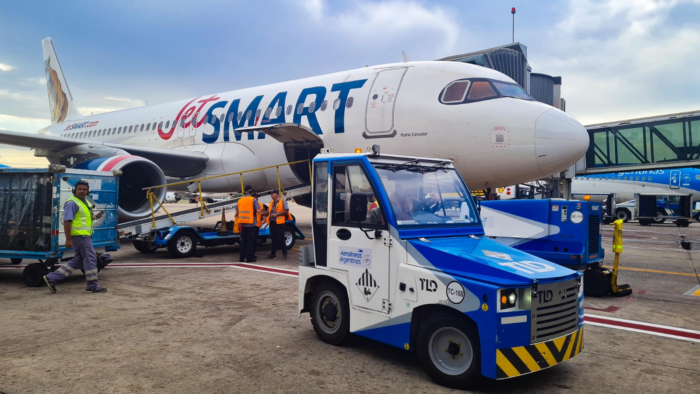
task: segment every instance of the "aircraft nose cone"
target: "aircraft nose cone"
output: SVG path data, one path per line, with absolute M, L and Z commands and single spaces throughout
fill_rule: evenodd
M 540 115 L 536 122 L 535 133 L 535 145 L 538 165 L 545 176 L 560 172 L 573 165 L 585 155 L 589 145 L 589 136 L 587 131 L 576 119 L 557 109 L 552 109 Z

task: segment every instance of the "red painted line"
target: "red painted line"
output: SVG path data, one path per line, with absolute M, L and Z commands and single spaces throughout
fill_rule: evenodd
M 620 307 L 610 306 L 609 306 L 605 308 L 598 308 L 588 307 L 584 307 L 585 310 L 589 310 L 598 311 L 602 312 L 613 313 L 621 309 Z
M 116 165 L 122 161 L 132 158 L 136 157 L 137 156 L 130 155 L 128 156 L 119 156 L 107 162 L 107 164 L 103 167 L 102 171 L 109 171 L 113 169 Z
M 700 332 L 691 330 L 679 329 L 672 327 L 619 319 L 614 319 L 598 316 L 584 315 L 584 322 L 603 324 L 624 329 L 632 330 L 656 335 L 669 336 L 684 338 L 695 341 L 700 341 Z
M 290 270 L 280 269 L 269 267 L 255 265 L 242 263 L 238 263 L 236 264 L 231 264 L 234 266 L 251 269 L 260 271 L 265 272 L 278 273 L 290 275 L 298 276 L 298 272 Z

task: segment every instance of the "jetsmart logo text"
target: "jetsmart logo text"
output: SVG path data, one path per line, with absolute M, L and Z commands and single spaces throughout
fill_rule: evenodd
M 85 122 L 74 124 L 67 126 L 65 130 L 64 131 L 74 130 L 76 129 L 87 128 L 96 126 L 99 122 L 100 121 L 93 121 L 89 122 Z

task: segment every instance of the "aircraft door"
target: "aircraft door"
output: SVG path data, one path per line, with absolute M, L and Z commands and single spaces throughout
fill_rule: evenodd
M 380 208 L 375 208 L 361 225 L 350 220 L 350 202 L 352 194 L 376 195 L 373 186 L 360 163 L 346 163 L 333 165 L 330 180 L 332 189 L 328 195 L 331 199 L 327 243 L 327 267 L 348 272 L 350 298 L 353 307 L 388 313 L 390 273 L 390 249 L 382 237 L 388 237 L 386 222 Z M 381 230 L 383 235 L 375 239 L 375 229 Z M 363 230 L 369 230 L 366 234 Z
M 681 176 L 681 171 L 679 170 L 671 170 L 670 173 L 670 188 L 673 189 L 678 189 L 680 188 Z
M 398 68 L 380 71 L 376 76 L 372 86 L 370 90 L 366 108 L 366 130 L 363 134 L 365 138 L 371 138 L 392 137 L 396 135 L 394 128 L 394 113 L 395 105 L 400 86 L 407 69 L 408 68 Z

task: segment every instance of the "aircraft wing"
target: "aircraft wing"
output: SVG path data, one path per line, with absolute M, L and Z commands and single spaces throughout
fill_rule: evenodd
M 14 145 L 52 152 L 60 152 L 70 148 L 83 145 L 95 149 L 106 147 L 123 150 L 130 154 L 142 157 L 152 161 L 162 169 L 166 176 L 181 177 L 196 175 L 203 171 L 209 158 L 202 152 L 151 148 L 149 147 L 117 144 L 106 142 L 64 138 L 64 137 L 0 130 L 0 144 Z

